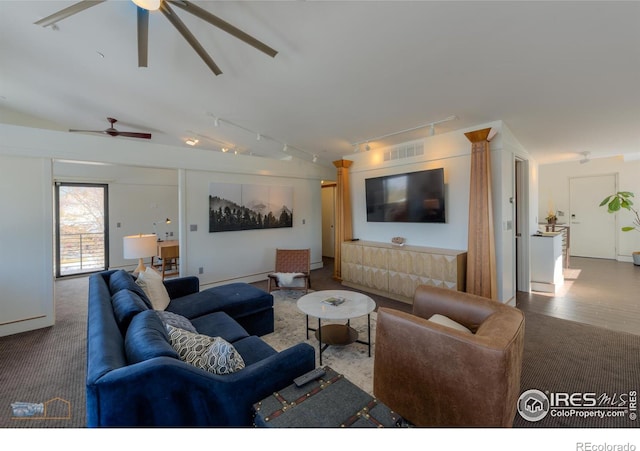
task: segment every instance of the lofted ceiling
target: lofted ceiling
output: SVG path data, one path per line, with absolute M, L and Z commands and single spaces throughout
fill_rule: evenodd
M 0 111 L 5 121 L 26 122 L 59 130 L 78 129 L 103 130 L 108 127 L 107 117 L 117 118 L 119 131 L 150 132 L 154 143 L 185 147 L 185 139 L 196 138 L 200 148 L 274 158 L 314 158 L 325 165 L 354 152 L 353 143 L 369 141 L 371 149 L 428 136 L 432 127 L 420 127 L 455 115 L 456 119 L 435 125 L 435 134 L 502 119 L 525 148 L 541 164 L 582 159 L 585 151 L 593 158 L 624 154 L 640 156 L 640 2 L 410 1 L 197 1 L 193 2 L 279 51 L 273 58 L 194 16 L 175 7 L 175 11 L 222 71 L 217 77 L 161 12 L 150 12 L 148 44 L 148 68 L 138 68 L 136 6 L 129 0 L 108 0 L 45 28 L 33 23 L 77 2 L 73 1 L 0 1 Z M 416 131 L 394 134 L 417 127 Z

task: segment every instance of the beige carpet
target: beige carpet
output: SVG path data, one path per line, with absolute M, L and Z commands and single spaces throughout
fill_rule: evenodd
M 319 358 L 318 342 L 313 332 L 309 332 L 309 339 L 306 338 L 306 323 L 305 314 L 298 309 L 295 303 L 302 292 L 279 290 L 273 292 L 274 298 L 275 332 L 261 337 L 276 350 L 280 351 L 300 342 L 307 342 L 316 349 L 316 365 L 319 366 Z M 329 346 L 322 354 L 323 361 L 321 366 L 329 366 L 339 373 L 343 374 L 353 383 L 373 395 L 373 360 L 375 341 L 375 322 L 376 312 L 371 313 L 372 358 L 368 356 L 368 345 L 357 343 L 344 346 Z M 367 317 L 365 316 L 351 320 L 351 326 L 359 332 L 359 339 L 367 341 Z M 312 328 L 317 328 L 317 318 L 310 317 L 309 324 Z M 330 324 L 330 321 L 323 321 L 322 324 Z

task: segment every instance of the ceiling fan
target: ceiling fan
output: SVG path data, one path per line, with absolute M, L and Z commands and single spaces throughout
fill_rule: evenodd
M 138 53 L 138 67 L 147 67 L 149 11 L 160 10 L 213 72 L 219 76 L 222 72 L 213 60 L 173 10 L 169 4 L 176 6 L 217 27 L 268 55 L 274 57 L 279 52 L 218 17 L 186 0 L 132 0 L 137 6 L 137 31 Z M 82 0 L 34 23 L 46 27 L 75 14 L 102 3 L 107 0 Z
M 135 138 L 150 139 L 152 137 L 151 133 L 127 132 L 117 130 L 114 126 L 117 120 L 110 117 L 106 119 L 110 122 L 110 127 L 104 130 L 84 130 L 70 129 L 69 132 L 79 132 L 92 133 L 107 134 L 114 137 L 119 136 Z

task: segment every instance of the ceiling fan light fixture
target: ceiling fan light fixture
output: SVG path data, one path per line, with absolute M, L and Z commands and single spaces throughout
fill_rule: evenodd
M 159 9 L 162 2 L 162 0 L 133 0 L 131 1 L 139 7 L 149 11 L 155 11 Z

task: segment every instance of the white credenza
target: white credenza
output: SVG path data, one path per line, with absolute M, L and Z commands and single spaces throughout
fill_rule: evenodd
M 466 275 L 466 251 L 414 246 L 397 246 L 386 243 L 363 241 L 348 241 L 342 243 L 341 256 L 341 267 L 342 285 L 377 294 L 411 304 L 417 285 L 431 285 L 464 291 Z
M 531 237 L 531 289 L 534 291 L 549 292 L 554 293 L 564 284 L 563 269 L 563 242 L 564 238 L 562 232 L 555 232 L 555 234 L 550 233 L 545 236 L 535 235 Z

